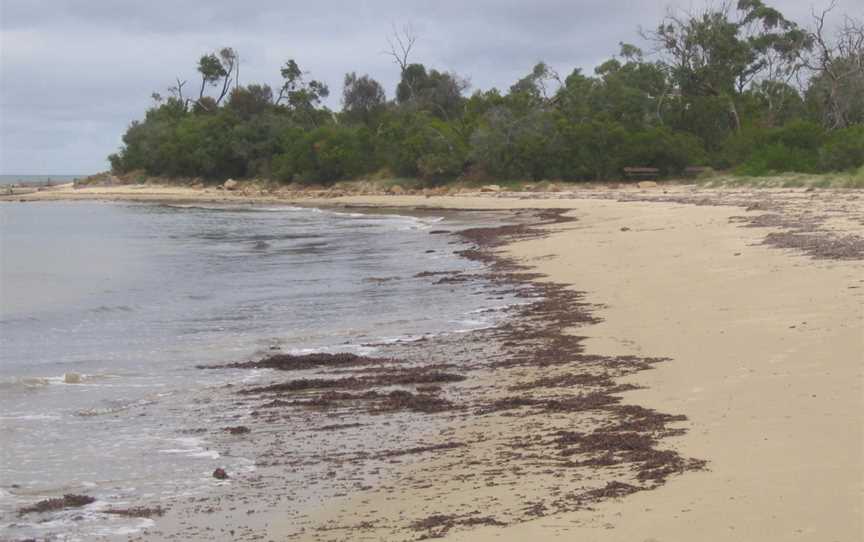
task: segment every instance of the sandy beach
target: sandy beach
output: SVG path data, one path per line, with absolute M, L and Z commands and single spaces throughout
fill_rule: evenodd
M 668 360 L 617 379 L 623 403 L 687 418 L 682 432 L 662 436 L 662 444 L 684 457 L 704 461 L 706 467 L 675 474 L 649 490 L 598 500 L 561 513 L 539 514 L 530 520 L 511 512 L 504 524 L 461 524 L 440 533 L 447 540 L 590 540 L 595 541 L 775 540 L 852 541 L 864 539 L 864 199 L 859 191 L 786 189 L 708 189 L 681 185 L 651 188 L 584 189 L 552 193 L 468 193 L 451 196 L 349 196 L 320 198 L 258 194 L 241 196 L 210 189 L 143 187 L 63 188 L 13 196 L 15 200 L 85 199 L 151 201 L 294 203 L 308 205 L 507 210 L 560 208 L 571 221 L 543 226 L 547 234 L 515 240 L 500 249 L 502 255 L 543 276 L 536 281 L 561 284 L 580 293 L 598 321 L 560 330 L 581 337 L 582 356 L 633 356 Z M 503 511 L 520 509 L 551 483 L 540 475 L 520 477 L 520 486 L 479 484 L 469 478 L 440 475 L 447 459 L 423 457 L 396 467 L 391 490 L 348 495 L 312 513 L 302 534 L 293 531 L 290 522 L 269 516 L 269 536 L 316 540 L 368 540 L 417 538 L 417 532 L 398 530 L 411 518 L 496 503 Z M 456 440 L 491 431 L 532 431 L 530 418 L 495 426 L 496 417 L 461 423 L 449 437 Z M 490 387 L 505 387 L 532 376 L 530 368 L 478 375 Z M 496 438 L 462 452 L 460 459 L 469 471 L 473 453 L 479 462 L 495 443 L 514 435 L 496 434 Z M 386 527 L 349 528 L 373 517 Z M 580 489 L 579 479 L 555 482 Z M 412 485 L 401 490 L 400 479 L 411 479 Z M 566 415 L 548 423 L 567 424 Z

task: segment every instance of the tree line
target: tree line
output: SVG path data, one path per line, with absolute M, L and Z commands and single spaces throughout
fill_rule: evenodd
M 395 32 L 388 42 L 400 78 L 392 99 L 374 78 L 352 72 L 344 75 L 340 112 L 323 105 L 331 92 L 327 83 L 314 79 L 293 58 L 280 67 L 281 82 L 275 89 L 267 84 L 239 84 L 240 56 L 230 47 L 201 57 L 196 68 L 201 79 L 191 92 L 179 77 L 165 97 L 157 94 L 144 119 L 130 124 L 119 152 L 108 157 L 114 172 L 143 170 L 152 175 L 212 178 L 266 178 L 284 182 L 327 183 L 374 174 L 418 178 L 431 183 L 457 178 L 492 180 L 602 180 L 618 178 L 626 166 L 656 167 L 665 175 L 676 175 L 689 166 L 707 166 L 755 176 L 784 171 L 813 173 L 854 169 L 864 166 L 864 23 L 844 15 L 836 28 L 826 22 L 835 5 L 815 13 L 807 25 L 794 22 L 760 0 L 739 0 L 735 3 L 694 13 L 669 12 L 653 30 L 641 32 L 652 52 L 622 42 L 619 52 L 587 74 L 578 69 L 563 77 L 543 61 L 506 90 L 470 90 L 467 80 L 454 73 L 436 70 L 414 61 L 417 36 L 408 28 Z

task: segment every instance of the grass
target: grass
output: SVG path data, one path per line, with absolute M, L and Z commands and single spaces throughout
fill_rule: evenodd
M 725 174 L 717 174 L 709 177 L 696 179 L 695 183 L 708 188 L 739 187 L 776 188 L 847 188 L 860 189 L 864 188 L 864 165 L 856 171 L 821 174 L 787 173 L 778 173 L 770 175 L 756 177 Z

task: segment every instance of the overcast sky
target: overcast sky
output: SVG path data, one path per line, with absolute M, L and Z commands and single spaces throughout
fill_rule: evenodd
M 129 121 L 142 117 L 154 90 L 164 93 L 178 75 L 189 80 L 189 88 L 199 83 L 194 69 L 198 56 L 224 46 L 233 46 L 241 56 L 241 83 L 259 82 L 278 87 L 280 64 L 292 57 L 314 78 L 327 82 L 331 89 L 330 106 L 338 109 L 342 78 L 347 71 L 369 74 L 380 81 L 392 98 L 399 70 L 383 52 L 391 25 L 411 24 L 419 38 L 411 60 L 469 77 L 473 89 L 506 88 L 542 59 L 564 76 L 577 66 L 588 71 L 617 51 L 619 41 L 639 42 L 638 28 L 655 26 L 667 8 L 701 6 L 701 0 L 523 0 L 443 0 L 431 1 L 387 0 L 310 1 L 282 0 L 231 1 L 199 0 L 0 0 L 0 174 L 85 174 L 107 169 L 106 155 L 117 150 Z M 811 7 L 824 5 L 829 0 L 775 0 L 769 3 L 797 21 L 807 21 Z M 863 0 L 841 0 L 840 10 L 861 15 Z

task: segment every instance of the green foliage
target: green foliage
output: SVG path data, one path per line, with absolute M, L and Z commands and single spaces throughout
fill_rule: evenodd
M 656 127 L 637 132 L 629 133 L 626 140 L 624 154 L 627 164 L 639 164 L 645 166 L 658 168 L 663 175 L 680 174 L 686 167 L 701 165 L 706 162 L 707 156 L 699 139 L 691 134 L 676 132 L 664 127 Z
M 272 109 L 273 101 L 273 93 L 271 88 L 267 85 L 261 85 L 253 84 L 246 87 L 236 87 L 230 93 L 226 108 L 232 111 L 239 117 L 244 120 L 249 120 L 254 117 L 262 114 Z
M 660 54 L 649 61 L 637 47 L 622 43 L 618 54 L 599 64 L 590 76 L 577 69 L 562 79 L 549 64 L 538 62 L 504 92 L 492 88 L 466 97 L 467 80 L 450 72 L 433 69 L 402 56 L 394 100 L 388 101 L 383 87 L 368 75 L 345 74 L 341 112 L 334 113 L 324 105 L 330 93 L 328 84 L 311 78 L 293 58 L 286 61 L 279 71 L 282 81 L 274 88 L 261 84 L 237 85 L 239 55 L 229 47 L 201 56 L 196 66 L 202 81 L 196 97 L 184 96 L 180 78 L 167 99 L 154 92 L 155 103 L 142 120 L 132 122 L 123 137 L 123 148 L 109 157 L 114 172 L 144 171 L 149 175 L 209 177 L 260 177 L 300 183 L 330 183 L 383 171 L 421 185 L 459 178 L 503 182 L 554 179 L 578 181 L 621 179 L 623 167 L 655 167 L 665 176 L 677 175 L 688 166 L 707 165 L 758 177 L 780 172 L 852 171 L 864 165 L 864 76 L 852 56 L 835 55 L 830 65 L 853 75 L 836 81 L 825 71 L 816 74 L 802 93 L 791 85 L 802 55 L 812 44 L 812 37 L 761 0 L 740 0 L 690 16 L 670 13 L 651 35 Z M 792 175 L 782 182 L 802 182 Z
M 736 173 L 747 176 L 764 176 L 789 171 L 814 172 L 818 170 L 818 163 L 811 156 L 803 155 L 797 149 L 789 147 L 781 143 L 770 143 L 755 150 L 746 163 L 736 169 Z
M 340 180 L 351 179 L 372 171 L 375 165 L 371 158 L 372 148 L 368 130 L 363 127 L 348 127 L 331 125 L 308 131 L 296 128 L 286 130 L 282 135 L 282 151 L 273 158 L 273 175 L 277 180 L 305 183 L 332 183 Z
M 762 176 L 780 172 L 794 171 L 806 173 L 815 173 L 820 171 L 819 150 L 825 139 L 825 132 L 819 125 L 806 121 L 797 120 L 779 128 L 753 131 L 737 143 L 738 147 L 737 151 L 742 154 L 750 153 L 736 171 L 741 175 Z M 743 145 L 750 145 L 746 149 Z
M 452 124 L 437 118 L 426 112 L 394 112 L 385 119 L 379 131 L 378 144 L 378 153 L 384 165 L 400 177 L 418 177 L 434 180 L 455 177 L 462 172 L 466 158 L 467 146 L 460 133 Z
M 358 122 L 370 126 L 386 107 L 386 97 L 383 87 L 376 81 L 367 75 L 358 77 L 354 71 L 345 75 L 343 89 L 343 110 L 345 118 L 350 122 Z
M 864 125 L 858 125 L 839 130 L 830 134 L 827 140 L 820 150 L 820 163 L 823 171 L 845 171 L 858 169 L 858 176 L 864 175 Z
M 412 109 L 426 112 L 443 119 L 451 119 L 458 114 L 463 101 L 462 93 L 467 87 L 467 82 L 453 74 L 434 70 L 427 71 L 423 64 L 410 64 L 403 70 L 396 92 L 397 103 Z

